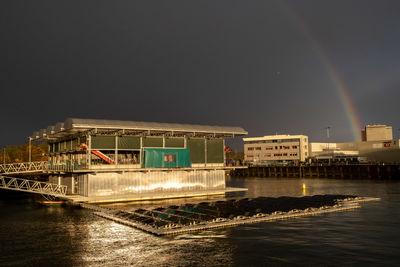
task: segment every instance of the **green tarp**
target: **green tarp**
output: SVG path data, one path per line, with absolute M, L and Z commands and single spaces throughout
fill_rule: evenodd
M 184 149 L 176 148 L 178 149 L 168 148 L 145 148 L 143 155 L 143 160 L 142 162 L 145 168 L 161 168 L 186 167 L 190 167 L 190 153 L 189 149 Z

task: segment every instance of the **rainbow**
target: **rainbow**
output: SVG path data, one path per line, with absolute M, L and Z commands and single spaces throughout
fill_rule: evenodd
M 319 59 L 325 67 L 329 76 L 337 90 L 338 97 L 344 108 L 347 119 L 352 133 L 353 141 L 360 141 L 360 134 L 361 126 L 360 119 L 356 111 L 355 105 L 353 103 L 346 87 L 343 81 L 340 77 L 336 70 L 335 70 L 331 61 L 316 38 L 315 38 L 310 29 L 304 21 L 296 12 L 290 5 L 291 4 L 283 0 L 278 2 L 282 3 L 286 5 L 282 5 L 283 9 L 289 12 L 290 17 L 295 19 L 301 30 L 309 41 L 316 52 Z

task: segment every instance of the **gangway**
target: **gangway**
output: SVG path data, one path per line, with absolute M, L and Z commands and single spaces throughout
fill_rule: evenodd
M 18 178 L 11 177 L 5 176 L 0 176 L 0 189 L 4 189 L 11 190 L 20 191 L 45 195 L 56 197 L 64 197 L 67 192 L 67 186 L 63 185 L 55 184 L 50 183 Z
M 7 174 L 7 175 L 11 174 L 32 173 L 41 172 L 47 170 L 48 170 L 49 164 L 47 161 L 39 161 L 37 162 L 28 162 L 18 163 L 4 164 L 0 164 L 0 174 Z

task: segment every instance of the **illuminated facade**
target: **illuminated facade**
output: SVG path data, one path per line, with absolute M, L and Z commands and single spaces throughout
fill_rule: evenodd
M 400 147 L 399 140 L 393 139 L 392 128 L 391 126 L 373 124 L 375 125 L 366 125 L 364 129 L 361 132 L 362 142 L 328 143 L 310 143 L 309 150 L 310 159 L 318 161 L 325 160 L 348 162 L 371 162 L 394 163 L 400 163 Z
M 389 141 L 393 139 L 392 130 L 392 126 L 373 124 L 375 125 L 366 125 L 364 129 L 361 132 L 362 141 L 366 142 L 367 141 Z
M 304 162 L 308 156 L 308 137 L 304 135 L 271 135 L 271 136 L 243 138 L 244 144 L 244 159 L 247 164 L 264 165 L 282 163 L 295 163 Z

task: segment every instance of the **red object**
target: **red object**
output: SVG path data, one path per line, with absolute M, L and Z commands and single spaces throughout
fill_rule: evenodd
M 109 157 L 101 152 L 97 150 L 91 150 L 91 154 L 92 153 L 97 156 L 99 157 L 108 163 L 112 165 L 116 163 Z M 87 150 L 87 145 L 84 143 L 80 144 L 81 150 Z

